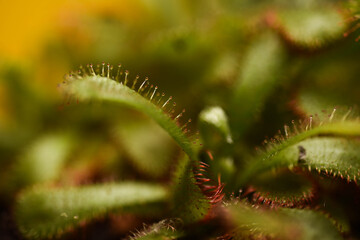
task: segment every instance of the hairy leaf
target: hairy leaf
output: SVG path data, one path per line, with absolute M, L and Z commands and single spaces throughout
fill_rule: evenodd
M 269 237 L 277 239 L 296 239 L 300 240 L 333 239 L 342 239 L 333 224 L 324 216 L 312 210 L 306 210 L 282 208 L 276 210 L 256 209 L 239 202 L 238 204 L 228 206 L 229 212 L 235 224 L 234 237 L 235 239 L 254 238 L 261 237 L 259 238 Z
M 304 89 L 298 93 L 296 104 L 296 111 L 301 114 L 306 115 L 315 115 L 323 113 L 329 115 L 333 110 L 336 106 L 336 116 L 334 117 L 342 118 L 345 116 L 349 117 L 353 116 L 358 115 L 358 109 L 354 108 L 350 108 L 346 107 L 353 103 L 355 99 L 351 99 L 352 93 L 349 97 L 340 92 L 336 90 L 326 89 L 321 90 L 317 89 L 313 90 Z
M 110 212 L 120 211 L 121 212 L 131 212 L 139 214 L 152 214 L 164 207 L 164 203 L 168 197 L 165 188 L 159 185 L 130 182 L 125 182 L 117 184 L 99 185 L 74 188 L 53 189 L 45 187 L 40 187 L 27 190 L 21 193 L 18 198 L 15 210 L 16 220 L 20 230 L 27 238 L 35 239 L 42 238 L 49 238 L 57 236 L 77 226 L 86 221 L 101 217 Z
M 130 240 L 168 240 L 177 239 L 183 235 L 183 232 L 178 230 L 178 228 L 182 226 L 182 221 L 179 219 L 164 219 L 157 223 L 147 226 L 145 225 L 143 230 L 141 231 L 138 230 L 131 238 L 130 236 Z
M 63 84 L 63 88 L 68 95 L 84 100 L 100 100 L 118 103 L 124 105 L 131 107 L 141 112 L 146 114 L 152 118 L 163 128 L 170 134 L 179 145 L 188 155 L 192 159 L 196 159 L 196 155 L 194 152 L 192 145 L 184 133 L 184 127 L 179 127 L 178 119 L 181 117 L 182 113 L 179 113 L 178 118 L 172 119 L 169 115 L 173 114 L 171 109 L 170 112 L 165 112 L 168 107 L 172 105 L 170 101 L 172 97 L 166 98 L 162 95 L 158 96 L 156 93 L 157 87 L 149 86 L 147 78 L 141 83 L 136 79 L 131 84 L 128 79 L 128 74 L 126 71 L 124 81 L 120 83 L 120 75 L 113 77 L 115 80 L 111 79 L 113 72 L 110 70 L 104 70 L 104 64 L 101 72 L 101 76 L 97 75 L 91 67 L 90 73 L 92 76 L 87 75 L 86 72 L 83 76 L 77 75 L 76 77 L 72 76 L 68 77 L 68 81 Z M 133 90 L 138 87 L 138 90 Z
M 354 120 L 333 122 L 326 123 L 313 128 L 310 127 L 311 119 L 307 127 L 312 128 L 287 139 L 280 143 L 276 143 L 266 151 L 249 163 L 239 178 L 241 183 L 247 182 L 256 175 L 262 172 L 282 167 L 287 167 L 291 168 L 296 165 L 310 169 L 314 169 L 337 175 L 344 176 L 350 180 L 357 180 L 360 178 L 358 174 L 360 166 L 360 161 L 357 149 L 360 144 L 358 140 L 350 138 L 360 136 L 360 123 Z
M 209 201 L 203 194 L 200 189 L 196 184 L 194 175 L 193 170 L 193 166 L 192 162 L 187 158 L 183 158 L 180 162 L 177 167 L 174 177 L 173 184 L 173 194 L 172 199 L 173 207 L 172 205 L 173 213 L 174 217 L 178 217 L 182 219 L 185 224 L 193 223 L 201 220 L 205 217 L 208 212 L 210 205 Z
M 255 190 L 252 201 L 257 203 L 270 205 L 274 206 L 295 207 L 301 207 L 305 205 L 309 202 L 314 198 L 314 187 L 312 183 L 307 180 L 304 176 L 293 173 L 286 168 L 282 168 L 275 171 L 271 171 L 260 174 L 255 177 L 252 182 L 252 186 L 256 189 Z
M 284 154 L 290 156 L 294 149 L 302 147 L 306 151 L 302 157 L 303 164 L 308 166 L 318 171 L 325 173 L 333 174 L 334 176 L 338 175 L 356 181 L 360 179 L 360 141 L 356 139 L 340 137 L 315 137 L 300 142 L 292 147 L 285 150 Z M 292 159 L 293 162 L 296 159 Z

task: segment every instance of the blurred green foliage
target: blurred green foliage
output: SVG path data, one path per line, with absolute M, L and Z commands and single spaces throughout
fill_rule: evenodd
M 15 1 L 12 5 L 0 3 L 2 22 L 12 22 L 2 27 L 11 37 L 0 40 L 0 235 L 6 239 L 59 237 L 63 239 L 76 239 L 85 236 L 89 239 L 117 239 L 123 237 L 135 239 L 311 239 L 360 238 L 360 190 L 357 184 L 360 170 L 359 144 L 360 129 L 357 105 L 360 101 L 360 87 L 358 83 L 360 57 L 359 32 L 359 1 L 274 0 L 270 1 L 201 0 L 197 1 L 136 0 L 120 1 L 107 0 L 52 3 L 35 2 L 30 6 L 24 1 Z M 149 84 L 144 92 L 139 93 L 130 88 L 139 73 L 136 90 L 147 76 L 160 95 L 150 98 L 153 91 Z M 114 81 L 118 63 L 124 64 L 123 69 L 129 70 L 127 87 Z M 98 75 L 102 74 L 102 60 L 114 64 L 113 71 L 104 70 L 104 76 L 93 76 L 85 64 L 92 63 Z M 81 64 L 83 73 L 65 76 L 69 69 L 77 70 Z M 15 26 L 11 19 L 16 19 L 25 26 Z M 171 95 L 171 104 L 161 107 Z M 35 16 L 29 18 L 26 8 Z M 17 7 L 19 12 L 8 10 Z

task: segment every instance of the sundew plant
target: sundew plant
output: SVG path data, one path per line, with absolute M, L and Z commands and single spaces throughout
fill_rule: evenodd
M 175 1 L 153 0 L 119 1 L 107 0 L 103 2 L 64 2 L 59 5 L 20 4 L 22 8 L 16 17 L 37 27 L 32 35 L 50 31 L 46 24 L 51 24 L 51 34 L 38 40 L 36 53 L 18 58 L 11 54 L 24 51 L 26 46 L 5 41 L 0 68 L 0 239 L 210 239 L 219 240 L 242 239 L 360 239 L 360 117 L 360 88 L 359 1 L 285 1 L 179 0 Z M 36 16 L 29 20 L 23 11 L 27 7 Z

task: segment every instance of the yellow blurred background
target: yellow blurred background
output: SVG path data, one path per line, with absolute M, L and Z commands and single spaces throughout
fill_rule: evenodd
M 12 60 L 29 61 L 29 59 L 38 57 L 42 45 L 49 39 L 55 37 L 62 29 L 66 28 L 77 27 L 86 16 L 105 14 L 112 15 L 121 20 L 129 22 L 136 22 L 144 13 L 140 5 L 136 0 L 132 1 L 126 1 L 122 0 L 118 1 L 112 0 L 99 1 L 93 0 L 71 1 L 72 0 L 54 1 L 45 1 L 37 0 L 31 1 L 15 0 L 13 1 L 0 1 L 0 14 L 1 16 L 0 27 L 4 36 L 0 39 L 0 51 L 3 58 Z M 74 37 L 80 37 L 75 35 Z

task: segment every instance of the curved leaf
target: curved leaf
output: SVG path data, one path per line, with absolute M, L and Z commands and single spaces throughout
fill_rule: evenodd
M 233 141 L 228 123 L 227 115 L 222 108 L 217 106 L 208 107 L 201 111 L 199 115 L 199 128 L 201 135 L 204 140 L 205 145 L 206 145 L 212 149 L 216 146 L 227 144 L 232 144 Z
M 329 8 L 315 9 L 309 9 L 305 9 L 287 10 L 279 13 L 279 24 L 285 38 L 298 47 L 313 49 L 319 48 L 334 40 L 341 38 L 345 29 L 345 25 L 342 17 L 336 9 Z
M 173 119 L 169 115 L 173 114 L 170 103 L 172 97 L 166 98 L 162 95 L 157 94 L 157 87 L 149 86 L 147 77 L 142 83 L 138 82 L 138 77 L 135 78 L 134 82 L 130 83 L 128 79 L 128 72 L 125 72 L 125 77 L 123 82 L 119 83 L 120 75 L 114 76 L 108 64 L 108 70 L 105 70 L 104 63 L 100 75 L 96 75 L 91 65 L 90 72 L 91 76 L 84 72 L 82 75 L 70 75 L 67 82 L 63 83 L 62 86 L 66 93 L 79 99 L 84 100 L 100 100 L 113 102 L 128 106 L 138 110 L 154 119 L 160 126 L 166 130 L 169 134 L 189 156 L 193 160 L 197 159 L 193 149 L 192 145 L 186 136 L 183 131 L 191 120 L 185 123 L 184 126 L 180 127 L 178 121 L 182 115 L 182 111 Z M 168 113 L 165 112 L 168 107 Z M 138 90 L 133 90 L 138 87 Z
M 357 172 L 360 168 L 360 160 L 357 154 L 358 141 L 354 139 L 345 139 L 340 137 L 353 137 L 360 136 L 360 121 L 350 120 L 349 121 L 329 122 L 298 134 L 283 141 L 276 144 L 249 163 L 249 164 L 239 176 L 239 183 L 243 184 L 258 174 L 265 171 L 282 167 L 287 167 L 291 168 L 296 165 L 304 166 L 306 163 L 306 168 L 323 170 L 326 172 L 330 172 L 345 176 L 351 180 L 358 180 L 360 177 Z M 324 138 L 324 136 L 336 136 L 341 138 L 336 139 L 332 138 Z M 335 148 L 338 154 L 330 154 Z M 307 128 L 311 128 L 310 121 Z M 329 159 L 321 159 L 326 156 Z M 319 146 L 312 145 L 313 143 Z
M 216 160 L 210 163 L 204 159 L 202 160 L 210 165 L 209 172 L 209 176 L 216 181 L 220 173 L 222 180 L 229 183 L 232 179 L 236 170 L 233 158 L 232 157 L 233 139 L 228 122 L 228 118 L 225 112 L 221 107 L 217 106 L 211 106 L 213 107 L 208 107 L 201 111 L 199 115 L 199 121 L 198 119 L 200 133 L 202 138 L 204 142 L 204 149 L 209 155 L 211 149 L 211 155 L 210 159 Z
M 62 233 L 80 225 L 82 222 L 87 221 L 103 216 L 108 213 L 116 211 L 127 212 L 132 212 L 140 214 L 151 213 L 153 214 L 163 208 L 167 197 L 166 189 L 159 185 L 130 182 L 122 182 L 124 183 L 81 187 L 75 188 L 51 189 L 46 187 L 30 189 L 25 191 L 20 194 L 15 208 L 16 220 L 20 230 L 24 236 L 31 239 L 46 238 L 50 238 L 61 235 Z
M 286 168 L 281 168 L 274 171 L 269 171 L 258 175 L 253 179 L 252 183 L 252 187 L 255 188 L 255 192 L 252 197 L 252 201 L 257 203 L 271 205 L 271 206 L 298 207 L 302 207 L 314 199 L 314 187 L 312 183 L 307 179 L 303 176 L 298 174 L 293 173 Z
M 252 237 L 252 238 L 270 236 L 276 239 L 289 239 L 306 240 L 329 239 L 343 239 L 329 219 L 314 211 L 310 210 L 306 210 L 283 208 L 276 210 L 256 209 L 241 203 L 239 203 L 228 207 L 229 212 L 237 228 L 234 231 L 234 239 L 242 239 Z
M 13 191 L 26 186 L 43 182 L 56 180 L 60 175 L 62 169 L 69 154 L 72 149 L 72 141 L 70 133 L 50 133 L 42 136 L 35 140 L 24 150 L 12 167 L 7 176 L 8 180 L 1 184 L 1 189 L 5 189 L 7 191 Z
M 129 157 L 129 161 L 133 164 L 140 173 L 156 178 L 163 177 L 168 172 L 170 165 L 173 161 L 174 150 L 176 149 L 176 144 L 170 136 L 153 121 L 147 121 L 136 119 L 137 120 L 131 119 L 131 121 L 123 121 L 116 127 L 115 134 L 116 138 L 120 141 L 125 151 Z M 126 123 L 126 127 L 122 126 Z
M 301 89 L 297 96 L 295 108 L 296 112 L 297 112 L 303 115 L 315 115 L 322 112 L 325 114 L 331 114 L 335 106 L 337 108 L 336 115 L 341 118 L 345 116 L 349 117 L 354 116 L 359 116 L 358 108 L 350 108 L 346 107 L 357 101 L 350 97 L 355 95 L 350 93 L 348 97 L 343 93 L 335 90 L 327 89 L 321 89 L 323 90 L 315 89 L 310 90 L 308 89 Z
M 356 181 L 360 179 L 360 141 L 357 139 L 338 137 L 314 137 L 300 142 L 290 148 L 284 149 L 284 155 L 291 156 L 291 152 L 301 147 L 305 150 L 302 157 L 303 164 L 320 172 L 321 171 L 327 174 L 331 174 L 334 176 L 346 177 L 347 179 Z M 298 160 L 298 156 L 296 159 L 288 159 L 294 162 Z
M 233 138 L 240 138 L 246 131 L 261 111 L 267 97 L 272 93 L 274 89 L 279 83 L 281 79 L 282 68 L 286 58 L 286 54 L 284 49 L 276 35 L 269 33 L 267 33 L 260 36 L 250 48 L 245 56 L 245 57 L 240 76 L 235 84 L 232 102 L 230 121 L 231 121 L 231 127 L 235 136 Z
M 193 167 L 192 161 L 185 157 L 185 159 L 181 160 L 179 163 L 174 176 L 173 185 L 172 208 L 174 217 L 178 217 L 182 219 L 185 224 L 197 222 L 201 220 L 205 217 L 208 212 L 210 208 L 210 204 L 208 199 L 204 196 L 200 189 L 196 184 L 195 177 L 193 171 Z

